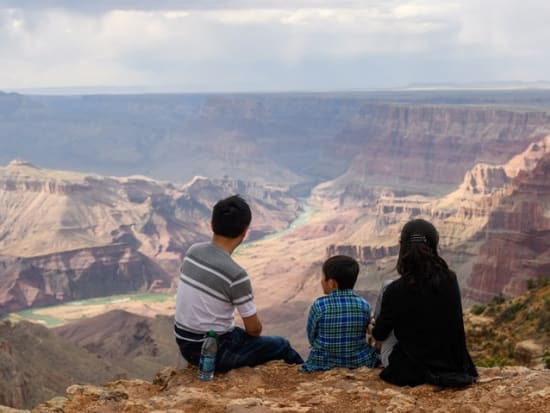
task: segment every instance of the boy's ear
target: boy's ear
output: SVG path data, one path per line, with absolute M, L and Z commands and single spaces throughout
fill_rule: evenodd
M 338 290 L 338 283 L 335 279 L 331 278 L 328 280 L 328 284 L 331 289 Z
M 249 227 L 247 226 L 240 235 L 239 237 L 241 240 L 241 241 L 245 239 L 247 235 Z

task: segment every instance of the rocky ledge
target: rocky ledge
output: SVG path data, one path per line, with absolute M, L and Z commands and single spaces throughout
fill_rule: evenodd
M 68 388 L 66 396 L 54 399 L 33 409 L 32 413 L 121 412 L 130 413 L 161 412 L 228 413 L 315 412 L 426 413 L 500 413 L 518 411 L 525 413 L 550 411 L 550 370 L 538 370 L 519 367 L 480 368 L 479 383 L 461 390 L 442 389 L 429 385 L 401 388 L 387 384 L 378 377 L 379 371 L 363 368 L 355 370 L 337 369 L 326 372 L 306 374 L 298 372 L 296 366 L 290 366 L 280 362 L 273 362 L 266 365 L 254 368 L 244 368 L 218 375 L 212 382 L 200 382 L 196 377 L 197 369 L 189 367 L 183 369 L 167 368 L 160 372 L 152 383 L 138 380 L 121 380 L 109 383 L 101 387 L 82 385 L 74 385 Z

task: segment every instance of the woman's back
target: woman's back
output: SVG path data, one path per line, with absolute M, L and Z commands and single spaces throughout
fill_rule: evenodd
M 460 296 L 456 279 L 442 282 L 437 290 L 433 289 L 423 290 L 410 288 L 402 278 L 392 283 L 387 289 L 384 295 L 384 304 L 395 309 L 390 312 L 383 311 L 376 324 L 377 330 L 391 329 L 392 325 L 401 349 L 411 356 L 433 368 L 458 368 L 462 362 L 462 356 L 465 349 Z
M 466 348 L 460 292 L 456 276 L 437 253 L 438 234 L 432 224 L 422 220 L 415 220 L 408 223 L 404 228 L 401 235 L 401 246 L 397 269 L 402 277 L 389 285 L 383 295 L 381 310 L 373 332 L 374 336 L 377 340 L 384 340 L 393 329 L 397 342 L 391 353 L 388 366 L 381 374 L 382 378 L 393 383 L 403 385 L 414 385 L 426 382 L 426 371 L 463 373 L 476 376 L 476 371 Z

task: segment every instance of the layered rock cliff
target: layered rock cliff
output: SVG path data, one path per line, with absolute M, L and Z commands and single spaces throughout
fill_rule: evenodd
M 509 193 L 490 214 L 484 234 L 484 239 L 467 284 L 466 295 L 480 301 L 487 301 L 501 293 L 509 297 L 513 297 L 526 290 L 527 280 L 550 274 L 550 153 L 543 157 L 532 171 L 519 173 L 512 181 Z
M 4 405 L 21 408 L 29 408 L 43 402 L 64 392 L 67 387 L 75 383 L 99 383 L 119 377 L 124 377 L 125 370 L 72 343 L 57 336 L 43 326 L 26 322 L 14 323 L 3 320 L 0 324 L 0 405 Z
M 211 208 L 218 199 L 238 193 L 249 200 L 254 216 L 254 227 L 249 236 L 253 239 L 286 227 L 297 215 L 301 209 L 300 202 L 289 194 L 284 187 L 268 186 L 228 179 L 218 181 L 197 177 L 185 185 L 164 183 L 143 177 L 117 178 L 42 169 L 23 161 L 14 161 L 0 171 L 0 312 L 16 311 L 27 307 L 52 304 L 78 299 L 138 291 L 169 289 L 176 278 L 183 253 L 192 242 L 210 239 L 210 220 Z
M 550 135 L 531 144 L 504 164 L 477 164 L 465 174 L 462 184 L 454 191 L 442 197 L 430 197 L 415 195 L 403 195 L 389 189 L 379 189 L 375 196 L 364 196 L 361 201 L 346 193 L 346 199 L 350 202 L 335 202 L 325 198 L 327 185 L 320 185 L 320 192 L 315 191 L 311 201 L 334 207 L 334 216 L 352 216 L 347 226 L 338 230 L 339 234 L 332 237 L 336 242 L 327 246 L 326 255 L 341 254 L 351 255 L 367 266 L 372 289 L 381 277 L 395 276 L 388 261 L 395 261 L 398 250 L 398 235 L 402 225 L 410 219 L 420 217 L 432 221 L 440 231 L 442 254 L 456 271 L 464 287 L 464 296 L 470 301 L 487 301 L 501 292 L 508 296 L 514 296 L 526 291 L 526 279 L 549 273 L 547 240 L 550 173 L 548 162 L 550 155 Z
M 173 276 L 152 259 L 123 243 L 117 243 L 101 247 L 89 247 L 32 257 L 8 258 L 2 262 L 0 289 L 0 309 L 4 312 L 14 312 L 25 308 L 52 305 L 68 301 L 154 289 L 167 289 L 172 285 Z
M 428 193 L 449 189 L 449 184 L 458 184 L 467 170 L 478 162 L 504 163 L 509 155 L 521 151 L 531 141 L 548 133 L 549 91 L 467 91 L 316 93 L 100 96 L 38 96 L 4 95 L 0 103 L 0 162 L 5 163 L 17 155 L 50 168 L 98 172 L 104 175 L 126 176 L 140 174 L 176 182 L 186 182 L 197 174 L 219 179 L 226 176 L 247 181 L 306 184 L 306 188 L 342 175 L 354 158 L 354 173 L 365 172 L 373 184 L 393 182 L 410 189 L 414 187 Z M 430 182 L 430 187 L 419 186 L 419 180 Z
M 343 144 L 356 147 L 358 151 L 346 173 L 334 181 L 332 185 L 324 190 L 345 195 L 345 200 L 361 199 L 365 188 L 389 187 L 399 192 L 433 195 L 441 195 L 461 183 L 465 173 L 477 163 L 503 164 L 513 156 L 523 151 L 531 143 L 550 133 L 550 113 L 542 111 L 523 111 L 501 108 L 461 106 L 428 106 L 422 105 L 410 106 L 394 104 L 378 105 L 364 105 L 340 137 Z

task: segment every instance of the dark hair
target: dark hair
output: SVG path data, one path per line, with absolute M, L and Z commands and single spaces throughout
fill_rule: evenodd
M 415 219 L 408 222 L 402 229 L 400 240 L 400 247 L 396 270 L 405 280 L 410 285 L 437 287 L 441 281 L 451 279 L 457 276 L 450 270 L 445 260 L 440 257 L 437 250 L 439 239 L 439 235 L 435 227 L 428 221 L 421 219 Z
M 331 257 L 324 262 L 322 269 L 325 279 L 325 280 L 334 279 L 338 284 L 338 289 L 341 290 L 354 288 L 359 272 L 359 265 L 356 260 L 351 257 L 342 255 L 341 255 Z
M 214 234 L 230 238 L 236 238 L 241 235 L 250 224 L 252 217 L 250 208 L 246 201 L 238 195 L 234 195 L 219 201 L 214 206 L 212 214 L 212 227 Z

